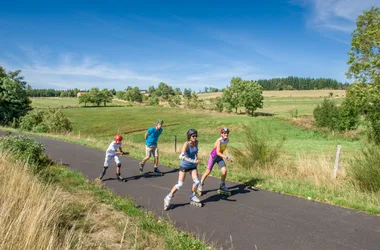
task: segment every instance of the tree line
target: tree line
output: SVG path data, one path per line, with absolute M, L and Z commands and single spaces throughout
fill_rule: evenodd
M 326 78 L 319 78 L 315 79 L 313 78 L 309 78 L 295 77 L 291 76 L 286 78 L 279 78 L 267 79 L 257 80 L 257 83 L 263 87 L 263 90 L 307 90 L 330 89 L 345 89 L 350 85 L 347 83 L 343 84 L 334 79 Z
M 35 89 L 33 88 L 29 85 L 27 85 L 26 90 L 27 96 L 30 97 L 77 97 L 78 92 L 87 92 L 90 90 L 81 90 L 77 88 L 64 90 L 50 89 Z M 117 90 L 113 89 L 109 91 L 114 95 L 116 95 L 116 91 Z

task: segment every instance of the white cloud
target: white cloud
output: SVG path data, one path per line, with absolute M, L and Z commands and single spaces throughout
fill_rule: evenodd
M 229 82 L 232 77 L 241 77 L 245 79 L 253 79 L 266 78 L 261 74 L 259 69 L 251 65 L 231 60 L 214 64 L 203 62 L 193 62 L 195 61 L 184 62 L 166 61 L 161 63 L 157 62 L 151 62 L 144 64 L 128 64 L 140 70 L 133 70 L 124 63 L 116 64 L 103 61 L 102 59 L 74 53 L 67 53 L 55 54 L 51 51 L 47 53 L 41 53 L 38 49 L 22 47 L 22 55 L 7 54 L 3 60 L 3 65 L 9 70 L 22 69 L 22 74 L 30 85 L 35 88 L 49 88 L 70 89 L 74 88 L 87 89 L 94 87 L 105 88 L 125 89 L 128 85 L 133 86 L 138 86 L 143 89 L 151 85 L 157 86 L 159 82 L 163 81 L 174 87 L 189 88 L 196 90 L 203 89 L 211 86 L 221 88 L 225 87 Z M 145 72 L 153 72 L 152 75 Z
M 380 1 L 376 0 L 306 0 L 300 1 L 293 1 L 293 3 L 301 4 L 304 6 L 311 6 L 312 10 L 312 15 L 308 19 L 308 24 L 313 27 L 322 30 L 338 31 L 350 34 L 354 29 L 356 19 L 363 11 L 368 10 L 373 6 L 380 7 Z

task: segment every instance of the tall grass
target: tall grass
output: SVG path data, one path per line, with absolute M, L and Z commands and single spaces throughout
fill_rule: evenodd
M 2 153 L 0 159 L 0 197 L 1 201 L 0 206 L 0 249 L 29 249 L 33 250 L 48 249 L 83 249 L 83 242 L 82 235 L 78 234 L 74 234 L 75 227 L 69 228 L 63 228 L 59 225 L 61 220 L 60 216 L 63 206 L 67 200 L 65 196 L 59 189 L 39 184 L 21 165 L 13 164 L 6 160 Z
M 118 197 L 111 191 L 94 183 L 90 183 L 80 174 L 58 165 L 44 165 L 38 173 L 30 171 L 31 165 L 24 160 L 29 157 L 11 149 L 24 145 L 10 136 L 0 140 L 7 142 L 7 148 L 0 146 L 0 208 L 0 249 L 119 249 L 206 249 L 205 244 L 193 238 L 190 234 L 179 231 L 170 223 L 157 219 L 155 215 L 137 208 L 131 199 Z M 32 139 L 22 137 L 23 142 L 29 145 Z M 34 163 L 33 167 L 38 164 Z
M 263 168 L 269 164 L 273 164 L 277 161 L 279 157 L 283 139 L 275 145 L 271 145 L 266 136 L 265 135 L 266 131 L 255 129 L 252 124 L 248 125 L 242 124 L 242 127 L 244 131 L 244 147 L 239 149 L 235 148 L 232 148 L 231 151 L 238 163 L 245 168 L 258 167 Z
M 380 146 L 370 146 L 363 149 L 361 155 L 355 157 L 350 163 L 351 167 L 350 166 L 349 172 L 353 177 L 358 184 L 361 189 L 375 192 L 380 191 Z

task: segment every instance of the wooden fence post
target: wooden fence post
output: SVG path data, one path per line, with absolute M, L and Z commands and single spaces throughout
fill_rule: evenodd
M 174 152 L 176 153 L 177 152 L 176 149 L 177 140 L 176 139 L 176 134 L 174 137 Z
M 338 167 L 339 161 L 341 151 L 341 147 L 338 143 L 337 149 L 335 163 L 334 165 L 333 176 L 332 176 L 334 179 L 337 178 Z

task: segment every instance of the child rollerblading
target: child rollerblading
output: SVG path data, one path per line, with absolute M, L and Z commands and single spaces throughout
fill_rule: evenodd
M 119 156 L 125 154 L 130 154 L 127 152 L 123 152 L 122 147 L 122 143 L 123 137 L 118 134 L 114 136 L 114 141 L 110 143 L 109 147 L 107 148 L 106 153 L 104 165 L 103 169 L 99 177 L 101 181 L 105 175 L 109 165 L 109 163 L 113 158 L 117 165 L 116 170 L 116 177 L 118 181 L 121 181 L 126 182 L 126 179 L 121 176 L 120 174 L 120 170 L 121 164 Z
M 198 198 L 195 193 L 200 182 L 199 182 L 197 169 L 198 161 L 198 140 L 197 142 L 198 132 L 194 129 L 189 129 L 187 133 L 187 142 L 184 143 L 181 153 L 179 157 L 181 161 L 179 171 L 178 184 L 174 185 L 170 192 L 164 199 L 164 210 L 168 210 L 171 206 L 170 203 L 175 194 L 183 185 L 187 171 L 191 174 L 193 181 L 192 191 L 190 195 L 190 204 L 198 207 L 202 207 L 202 204 Z
M 161 171 L 160 172 L 158 168 L 159 152 L 157 142 L 159 137 L 163 131 L 162 126 L 164 122 L 162 121 L 164 120 L 157 120 L 156 125 L 148 129 L 145 134 L 146 148 L 146 155 L 143 160 L 139 163 L 139 169 L 140 173 L 142 173 L 144 168 L 145 163 L 149 160 L 152 155 L 154 158 L 154 175 L 159 175 L 159 176 L 163 175 Z
M 208 163 L 207 168 L 201 179 L 201 183 L 198 187 L 197 192 L 200 197 L 203 193 L 203 186 L 207 177 L 211 173 L 213 166 L 217 163 L 222 173 L 220 186 L 217 192 L 223 194 L 230 196 L 231 194 L 230 190 L 225 186 L 225 181 L 227 174 L 227 170 L 225 160 L 232 162 L 232 159 L 229 157 L 224 155 L 223 153 L 227 147 L 229 140 L 228 138 L 230 130 L 227 128 L 220 129 L 221 136 L 215 143 L 214 148 L 210 154 Z

